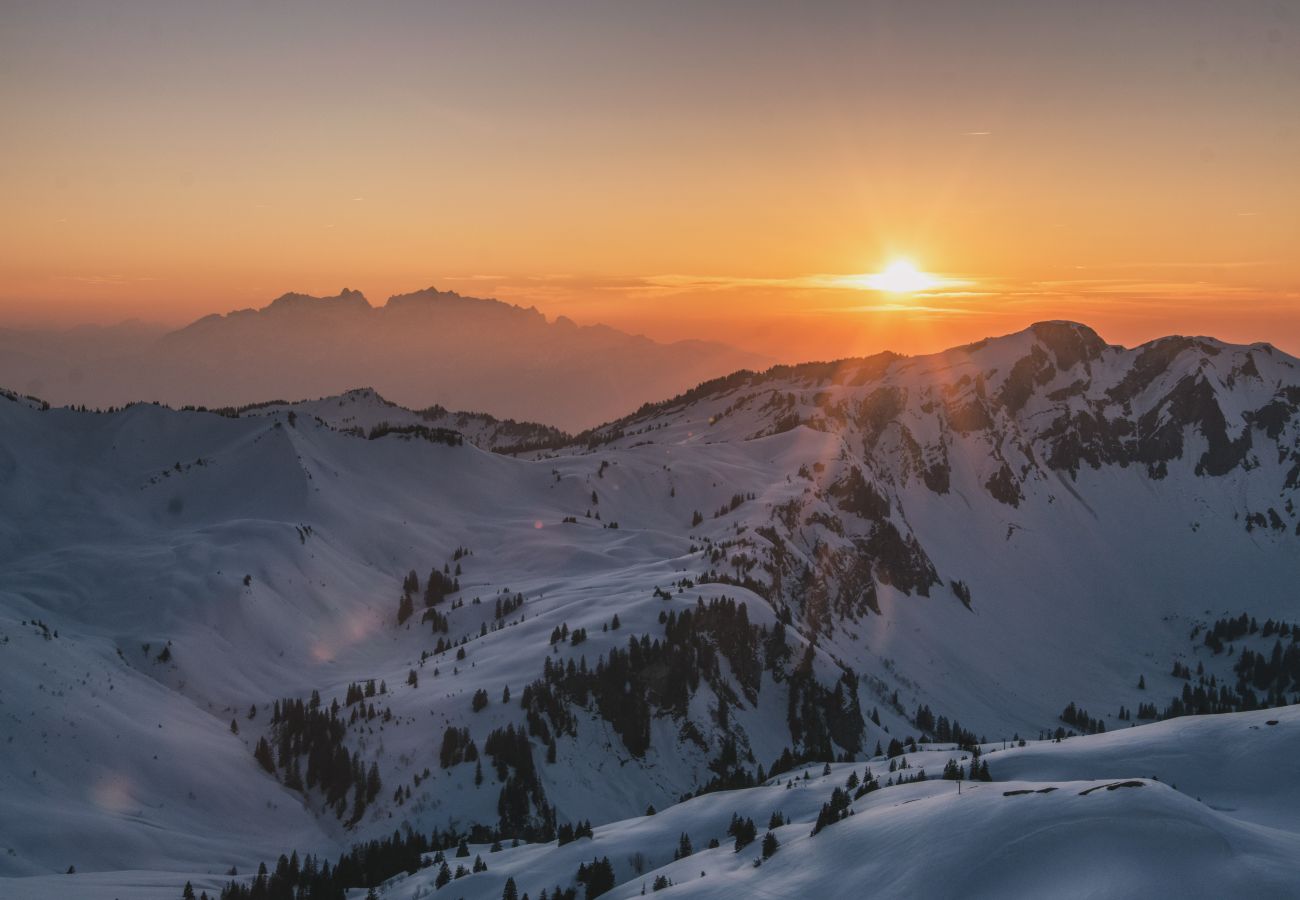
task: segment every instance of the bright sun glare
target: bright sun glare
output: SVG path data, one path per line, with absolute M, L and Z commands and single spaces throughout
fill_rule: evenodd
M 865 276 L 862 281 L 866 287 L 891 293 L 910 293 L 926 290 L 941 284 L 940 279 L 921 271 L 909 260 L 900 259 L 891 263 L 881 272 Z

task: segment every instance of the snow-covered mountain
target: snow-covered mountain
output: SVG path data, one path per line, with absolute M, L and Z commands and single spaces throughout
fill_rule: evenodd
M 1249 792 L 1293 793 L 1300 780 L 1281 756 L 1271 777 L 1214 795 L 1199 760 L 1230 759 L 1213 728 L 1182 720 L 1104 737 L 1037 744 L 1053 731 L 1124 730 L 1144 718 L 1279 705 L 1300 690 L 1300 538 L 1293 496 L 1300 481 L 1300 362 L 1270 347 L 1174 337 L 1126 350 L 1073 323 L 1047 324 L 928 357 L 883 356 L 733 374 L 573 438 L 526 425 L 519 442 L 480 419 L 398 409 L 370 391 L 225 415 L 147 405 L 93 414 L 0 400 L 0 740 L 7 752 L 0 774 L 0 893 L 48 897 L 46 875 L 75 865 L 86 893 L 123 891 L 121 869 L 219 875 L 292 850 L 327 854 L 398 829 L 501 829 L 536 843 L 561 825 L 593 821 L 622 884 L 640 892 L 620 854 L 644 837 L 655 870 L 660 838 L 748 805 L 764 807 L 802 765 L 846 760 L 787 812 L 799 828 L 776 834 L 785 849 L 756 869 L 746 855 L 663 873 L 683 892 L 835 890 L 798 873 L 797 861 L 850 856 L 846 842 L 893 844 L 885 857 L 924 850 L 909 837 L 948 824 L 951 872 L 1031 819 L 1062 836 L 1004 858 L 1013 867 L 1059 845 L 1110 852 L 1092 817 L 1131 816 L 1135 845 L 1159 853 L 1163 821 L 1259 861 L 1250 883 L 1283 897 L 1299 824 L 1284 804 L 1249 801 Z M 1037 785 L 982 784 L 962 806 L 932 785 L 889 786 L 795 853 L 832 784 L 865 764 L 881 777 L 910 737 L 961 745 L 1029 739 L 1029 746 L 987 755 L 994 777 Z M 543 865 L 527 846 L 503 851 L 453 895 L 501 896 L 505 874 Z M 862 873 L 906 897 L 931 878 L 864 855 Z M 1138 762 L 1186 739 L 1190 774 Z M 1083 795 L 1066 781 L 1140 778 L 1143 787 Z M 975 893 L 1046 884 L 988 878 Z M 433 891 L 436 868 L 392 891 Z M 1127 756 L 1074 754 L 1120 741 Z M 1270 730 L 1246 713 L 1212 721 Z M 1295 730 L 1288 710 L 1274 733 Z M 989 842 L 961 840 L 987 827 Z
M 295 422 L 298 416 L 307 415 L 337 429 L 368 437 L 391 431 L 408 432 L 426 429 L 455 431 L 467 442 L 486 450 L 509 453 L 517 453 L 564 444 L 571 441 L 571 436 L 555 427 L 534 422 L 498 419 L 486 413 L 453 411 L 437 405 L 417 410 L 410 410 L 384 398 L 371 388 L 349 390 L 341 395 L 297 403 L 276 402 L 256 404 L 234 411 L 239 415 L 286 416 L 292 411 Z
M 263 307 L 207 316 L 165 335 L 146 328 L 83 329 L 52 333 L 0 329 L 0 384 L 63 405 L 107 407 L 138 401 L 219 407 L 335 394 L 369 384 L 391 399 L 420 410 L 435 401 L 452 408 L 482 410 L 497 417 L 544 422 L 567 429 L 587 428 L 644 403 L 685 389 L 699 381 L 741 368 L 766 365 L 771 360 L 715 342 L 685 341 L 662 343 L 602 325 L 579 325 L 564 316 L 549 321 L 539 310 L 430 288 L 389 298 L 383 306 L 373 307 L 359 291 L 345 289 L 331 298 L 289 292 Z

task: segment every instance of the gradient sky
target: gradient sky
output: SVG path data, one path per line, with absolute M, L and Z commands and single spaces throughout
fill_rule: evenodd
M 790 360 L 886 349 L 916 352 L 1057 317 L 1088 321 L 1110 340 L 1129 343 L 1170 332 L 1212 333 L 1230 340 L 1268 340 L 1300 353 L 1300 5 L 1291 0 L 1124 2 L 590 2 L 349 3 L 0 0 L 0 324 L 43 325 L 142 318 L 177 325 L 205 313 L 259 305 L 288 290 L 330 294 L 347 284 L 373 301 L 433 284 L 668 338 L 712 336 Z M 923 295 L 895 296 L 845 286 L 845 276 L 878 270 L 900 255 L 957 283 Z

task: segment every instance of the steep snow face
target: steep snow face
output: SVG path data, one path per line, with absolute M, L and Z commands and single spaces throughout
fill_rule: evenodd
M 513 458 L 454 440 L 455 421 L 405 412 L 369 392 L 248 412 L 236 418 L 143 405 L 104 415 L 0 401 L 0 658 L 0 740 L 8 751 L 0 782 L 11 816 L 0 818 L 0 875 L 164 867 L 219 872 L 289 850 L 325 852 L 408 825 L 422 830 L 496 823 L 530 765 L 537 777 L 521 814 L 532 823 L 619 820 L 708 786 L 733 786 L 803 759 L 864 758 L 878 743 L 959 725 L 991 740 L 1054 730 L 1070 701 L 1113 731 L 1129 724 L 1118 712 L 1237 687 L 1244 651 L 1268 656 L 1281 635 L 1268 621 L 1296 622 L 1300 545 L 1295 529 L 1297 362 L 1268 348 L 1173 338 L 1131 350 L 1107 346 L 1080 325 L 1055 323 L 927 358 L 883 357 L 735 375 L 582 436 Z M 316 692 L 326 712 L 337 699 L 342 748 L 383 782 L 359 815 L 350 793 L 341 811 L 318 785 L 292 786 L 296 753 L 280 754 L 285 726 L 271 723 L 276 701 Z M 1231 655 L 1204 643 L 1206 627 L 1244 612 L 1264 626 L 1232 638 Z M 489 734 L 512 725 L 526 734 L 531 761 L 487 752 Z M 1296 692 L 1265 667 L 1243 676 L 1257 703 Z M 466 728 L 480 759 L 441 753 L 450 728 Z M 413 614 L 398 626 L 404 577 L 414 569 Z M 432 569 L 456 584 L 424 605 Z M 277 744 L 267 772 L 252 753 L 263 736 Z M 349 686 L 374 680 L 375 695 L 348 704 Z M 1112 777 L 1084 768 L 1051 778 Z M 485 423 L 478 441 L 501 447 Z

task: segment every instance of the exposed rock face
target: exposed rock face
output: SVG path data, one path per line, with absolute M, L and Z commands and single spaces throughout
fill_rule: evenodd
M 1052 503 L 1059 485 L 1072 486 L 1085 471 L 1135 467 L 1154 483 L 1176 471 L 1198 478 L 1219 478 L 1267 467 L 1254 479 L 1261 493 L 1289 492 L 1300 485 L 1300 363 L 1267 345 L 1235 346 L 1204 338 L 1167 337 L 1130 349 L 1106 344 L 1091 328 L 1072 322 L 1043 322 L 1015 334 L 985 340 L 934 355 L 911 358 L 888 355 L 730 375 L 583 436 L 591 445 L 700 421 L 719 439 L 769 437 L 803 426 L 826 435 L 834 454 L 816 474 L 804 467 L 812 488 L 795 509 L 788 505 L 772 515 L 771 543 L 780 545 L 766 563 L 775 591 L 796 605 L 814 629 L 830 629 L 835 613 L 852 618 L 875 608 L 878 585 L 924 595 L 936 584 L 959 580 L 963 574 L 938 571 L 909 518 L 926 493 L 941 496 L 955 490 L 971 504 L 979 492 L 1011 514 L 1037 515 L 1025 507 Z M 1243 528 L 1300 532 L 1294 504 L 1284 500 L 1273 507 L 1236 509 Z

